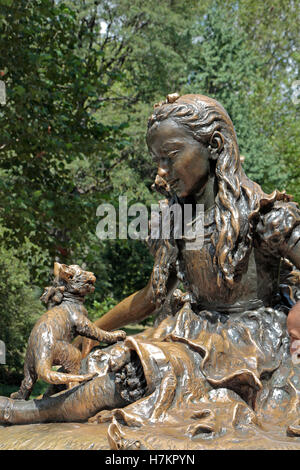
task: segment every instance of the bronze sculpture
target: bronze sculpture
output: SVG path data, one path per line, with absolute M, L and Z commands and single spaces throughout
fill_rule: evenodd
M 108 440 L 112 448 L 220 448 L 274 448 L 274 440 L 278 448 L 299 447 L 299 407 L 298 403 L 300 368 L 291 359 L 286 321 L 286 315 L 290 306 L 300 299 L 298 270 L 300 266 L 300 210 L 284 192 L 275 191 L 270 195 L 265 194 L 259 186 L 247 178 L 241 166 L 236 136 L 232 122 L 223 107 L 213 99 L 200 95 L 187 95 L 180 97 L 172 95 L 165 103 L 158 104 L 149 120 L 147 138 L 149 150 L 158 166 L 157 186 L 171 203 L 175 200 L 180 203 L 204 203 L 204 246 L 198 250 L 188 250 L 189 240 L 161 239 L 148 241 L 155 258 L 151 279 L 146 287 L 123 301 L 95 323 L 98 327 L 110 330 L 141 320 L 156 310 L 158 315 L 154 327 L 109 348 L 89 353 L 96 342 L 82 341 L 82 354 L 87 357 L 84 373 L 98 373 L 97 377 L 66 392 L 33 403 L 0 398 L 0 423 L 21 423 L 89 420 L 108 427 Z M 176 289 L 180 280 L 188 294 L 182 295 Z M 280 288 L 279 278 L 285 281 Z
M 39 318 L 33 329 L 29 338 L 24 367 L 24 378 L 19 391 L 12 394 L 11 399 L 28 399 L 37 379 L 40 378 L 51 384 L 67 384 L 71 387 L 81 382 L 89 380 L 93 377 L 94 373 L 79 375 L 81 360 L 81 355 L 79 350 L 70 343 L 77 334 L 100 341 L 104 341 L 110 344 L 126 338 L 124 330 L 111 333 L 101 330 L 92 323 L 87 317 L 87 311 L 83 304 L 85 296 L 94 290 L 95 276 L 90 272 L 85 271 L 77 265 L 70 266 L 54 263 L 54 285 L 46 289 L 42 297 L 45 302 L 53 307 Z M 51 370 L 52 365 L 61 365 L 64 372 Z
M 290 352 L 293 359 L 295 363 L 299 362 L 300 346 L 300 303 L 296 303 L 289 312 L 287 319 L 287 325 L 288 331 L 290 338 Z

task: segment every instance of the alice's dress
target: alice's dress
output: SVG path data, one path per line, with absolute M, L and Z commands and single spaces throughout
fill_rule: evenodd
M 178 273 L 186 291 L 190 294 L 179 308 L 170 307 L 162 308 L 154 326 L 137 335 L 128 337 L 121 347 L 128 348 L 138 355 L 142 365 L 147 385 L 145 396 L 123 408 L 101 412 L 97 422 L 112 422 L 109 439 L 114 441 L 114 429 L 118 430 L 119 448 L 127 448 L 136 439 L 142 448 L 157 449 L 277 448 L 300 447 L 300 439 L 290 426 L 299 419 L 300 366 L 292 363 L 286 326 L 286 318 L 289 308 L 282 300 L 284 293 L 289 292 L 288 300 L 298 301 L 300 297 L 299 274 L 288 262 L 289 253 L 300 239 L 300 212 L 298 206 L 291 202 L 275 202 L 266 212 L 260 213 L 253 230 L 252 247 L 243 273 L 233 289 L 217 287 L 217 271 L 214 264 L 211 237 L 215 231 L 214 208 L 205 213 L 204 224 L 204 244 L 200 250 L 189 250 L 186 241 L 179 250 Z M 114 352 L 115 345 L 97 352 L 97 359 L 103 368 L 108 357 Z

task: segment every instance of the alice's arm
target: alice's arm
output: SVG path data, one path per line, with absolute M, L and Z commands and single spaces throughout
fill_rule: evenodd
M 145 287 L 126 298 L 99 319 L 94 322 L 95 325 L 108 331 L 116 329 L 131 323 L 137 323 L 148 317 L 155 309 L 155 304 L 153 292 L 151 286 L 151 280 Z
M 99 319 L 94 322 L 95 325 L 102 329 L 109 331 L 116 329 L 131 323 L 137 323 L 143 320 L 152 314 L 156 307 L 156 300 L 152 285 L 153 284 L 152 280 L 153 272 L 148 283 L 143 289 L 126 298 Z M 166 287 L 166 296 L 169 297 L 172 293 L 178 284 L 176 273 L 172 272 L 169 277 Z
M 155 302 L 150 280 L 145 287 L 126 298 L 99 319 L 93 323 L 99 328 L 109 331 L 116 329 L 131 323 L 137 323 L 148 317 L 155 309 Z M 77 338 L 73 344 L 79 347 L 81 342 L 82 357 L 86 357 L 93 347 L 99 344 L 98 342 L 84 338 Z

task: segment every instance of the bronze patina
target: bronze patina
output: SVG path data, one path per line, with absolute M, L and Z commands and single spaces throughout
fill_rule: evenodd
M 27 400 L 38 378 L 42 379 L 48 383 L 57 385 L 68 384 L 70 388 L 78 383 L 91 379 L 94 375 L 93 373 L 80 375 L 81 355 L 80 350 L 71 344 L 75 336 L 79 335 L 110 344 L 126 338 L 124 330 L 110 333 L 95 326 L 87 317 L 88 313 L 83 304 L 86 295 L 94 291 L 95 276 L 90 272 L 85 271 L 78 265 L 67 266 L 56 262 L 54 266 L 54 274 L 55 278 L 52 286 L 46 288 L 41 298 L 45 303 L 53 306 L 46 313 L 42 315 L 35 325 L 30 335 L 25 359 L 24 372 L 24 378 L 19 391 L 12 394 L 10 398 Z M 51 370 L 54 365 L 63 366 L 60 371 Z
M 98 343 L 90 339 L 75 342 L 82 352 L 81 374 L 97 374 L 89 381 L 50 397 L 26 401 L 0 397 L 0 421 L 4 426 L 0 431 L 0 448 L 23 448 L 15 442 L 27 433 L 27 448 L 98 448 L 129 449 L 300 449 L 299 407 L 300 365 L 291 357 L 290 344 L 298 327 L 300 291 L 299 275 L 300 261 L 300 211 L 290 196 L 277 190 L 268 195 L 246 176 L 242 167 L 234 126 L 224 108 L 213 99 L 200 95 L 173 95 L 164 102 L 157 104 L 148 122 L 147 145 L 159 172 L 154 185 L 166 198 L 167 204 L 204 204 L 204 242 L 202 248 L 190 250 L 188 239 L 162 238 L 147 240 L 154 257 L 154 267 L 147 286 L 124 300 L 95 323 L 98 328 L 113 330 L 156 313 L 155 326 L 104 349 L 91 350 Z M 287 315 L 293 305 L 289 318 L 296 325 L 287 327 Z M 48 423 L 39 428 L 29 423 Z M 71 432 L 73 447 L 65 432 Z M 8 423 L 28 425 L 7 427 Z M 181 281 L 184 293 L 177 289 Z

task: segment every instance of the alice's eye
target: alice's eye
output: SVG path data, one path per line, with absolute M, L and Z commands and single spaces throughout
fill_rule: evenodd
M 169 158 L 170 157 L 174 157 L 179 151 L 178 150 L 174 150 L 168 153 Z

